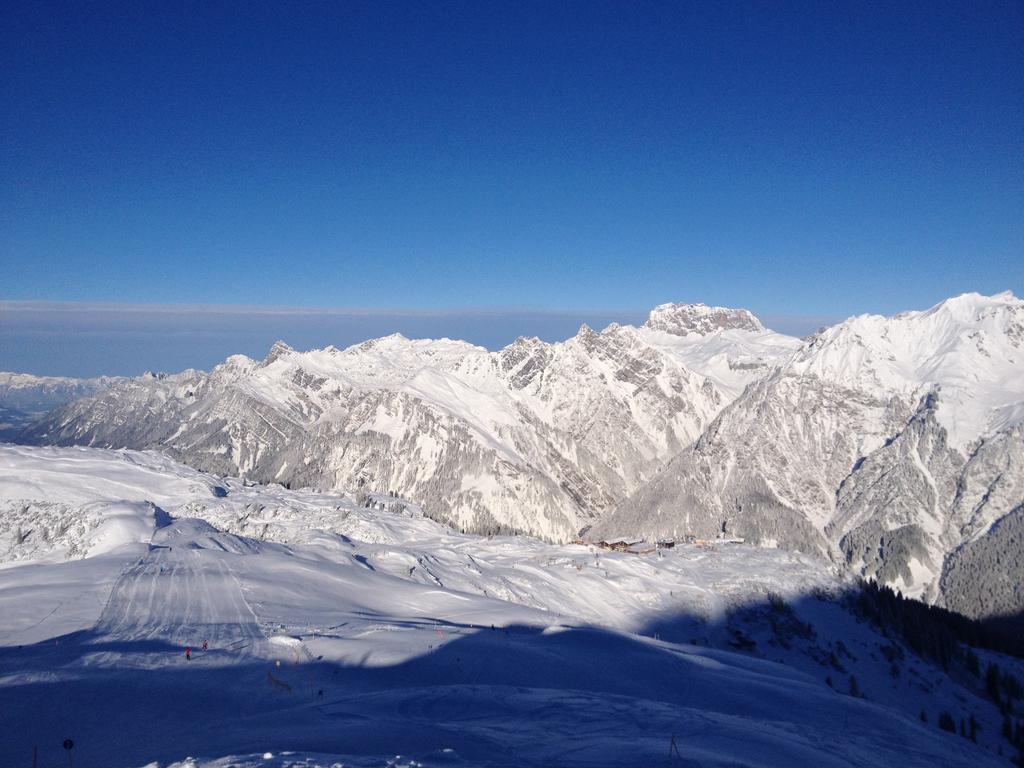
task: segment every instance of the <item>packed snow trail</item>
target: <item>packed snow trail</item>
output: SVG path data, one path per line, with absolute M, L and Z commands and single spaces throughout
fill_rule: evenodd
M 201 649 L 204 640 L 219 663 L 254 656 L 265 644 L 265 639 L 226 560 L 233 555 L 219 549 L 200 549 L 183 535 L 183 529 L 193 533 L 209 527 L 198 521 L 180 521 L 156 532 L 149 552 L 119 577 L 95 628 L 95 633 L 109 640 L 121 642 L 160 641 L 183 652 L 186 646 L 191 646 L 196 660 L 203 657 Z M 149 667 L 162 663 L 152 654 L 134 655 L 133 663 Z M 235 538 L 220 533 L 216 543 Z M 123 663 L 120 658 L 111 657 L 110 662 Z

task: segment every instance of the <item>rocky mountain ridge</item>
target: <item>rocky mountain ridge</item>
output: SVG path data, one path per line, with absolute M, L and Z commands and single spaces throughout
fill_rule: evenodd
M 278 341 L 261 362 L 235 355 L 209 373 L 195 371 L 138 378 L 58 410 L 21 435 L 28 442 L 160 449 L 197 468 L 261 481 L 318 487 L 392 489 L 421 502 L 430 513 L 469 530 L 516 530 L 565 541 L 602 516 L 699 435 L 710 420 L 750 382 L 762 377 L 800 345 L 797 340 L 765 330 L 749 313 L 735 311 L 739 321 L 731 326 L 716 308 L 668 304 L 652 312 L 650 328 L 612 325 L 598 333 L 584 325 L 574 338 L 555 344 L 524 337 L 495 352 L 454 340 L 409 340 L 397 334 L 349 347 L 298 352 Z

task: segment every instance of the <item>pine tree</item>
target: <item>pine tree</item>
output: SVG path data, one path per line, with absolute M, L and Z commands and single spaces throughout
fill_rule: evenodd
M 1004 715 L 1002 726 L 1002 736 L 1008 741 L 1012 742 L 1013 732 L 1012 723 L 1008 715 Z
M 923 722 L 927 723 L 928 721 L 927 714 L 923 707 L 920 713 L 920 720 Z
M 998 705 L 1001 699 L 999 681 L 1000 676 L 998 666 L 994 663 L 990 663 L 987 668 L 985 677 L 986 691 L 990 698 Z
M 955 734 L 956 726 L 953 717 L 947 712 L 942 712 L 939 717 L 938 724 L 941 729 Z
M 967 737 L 967 733 L 964 720 L 961 716 L 959 728 L 959 733 L 961 737 L 965 738 Z
M 849 694 L 854 697 L 860 697 L 861 693 L 855 676 L 851 674 L 849 680 Z
M 1014 675 L 1007 673 L 1003 673 L 1001 680 L 1002 687 L 1009 699 L 1020 700 L 1024 695 L 1024 688 Z
M 977 656 L 973 649 L 968 648 L 965 657 L 966 670 L 976 677 L 980 677 L 980 664 Z
M 969 717 L 969 737 L 972 742 L 977 742 L 977 733 L 979 726 L 975 717 L 972 712 Z

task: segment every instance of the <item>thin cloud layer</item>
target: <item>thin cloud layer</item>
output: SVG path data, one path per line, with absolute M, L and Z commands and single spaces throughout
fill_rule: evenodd
M 137 374 L 147 370 L 208 369 L 231 354 L 242 353 L 259 359 L 276 339 L 283 339 L 300 350 L 331 345 L 341 347 L 397 332 L 412 338 L 459 338 L 494 350 L 521 336 L 536 336 L 550 342 L 572 337 L 583 323 L 601 329 L 610 323 L 639 324 L 645 320 L 647 312 L 624 310 L 562 311 L 528 308 L 471 308 L 449 309 L 328 308 L 220 305 L 135 305 L 21 301 L 0 302 L 0 370 L 19 371 L 42 375 L 91 376 L 107 374 Z M 765 316 L 763 322 L 781 332 L 802 336 L 837 319 L 817 317 Z

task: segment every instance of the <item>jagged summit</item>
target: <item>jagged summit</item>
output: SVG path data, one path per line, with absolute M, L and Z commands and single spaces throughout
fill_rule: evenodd
M 702 304 L 665 303 L 655 307 L 651 312 L 644 326 L 650 329 L 680 336 L 692 334 L 707 335 L 726 330 L 742 330 L 754 332 L 766 331 L 763 325 L 749 310 L 709 306 Z
M 276 340 L 270 349 L 263 362 L 264 366 L 270 365 L 282 356 L 295 352 L 291 346 L 282 340 Z

